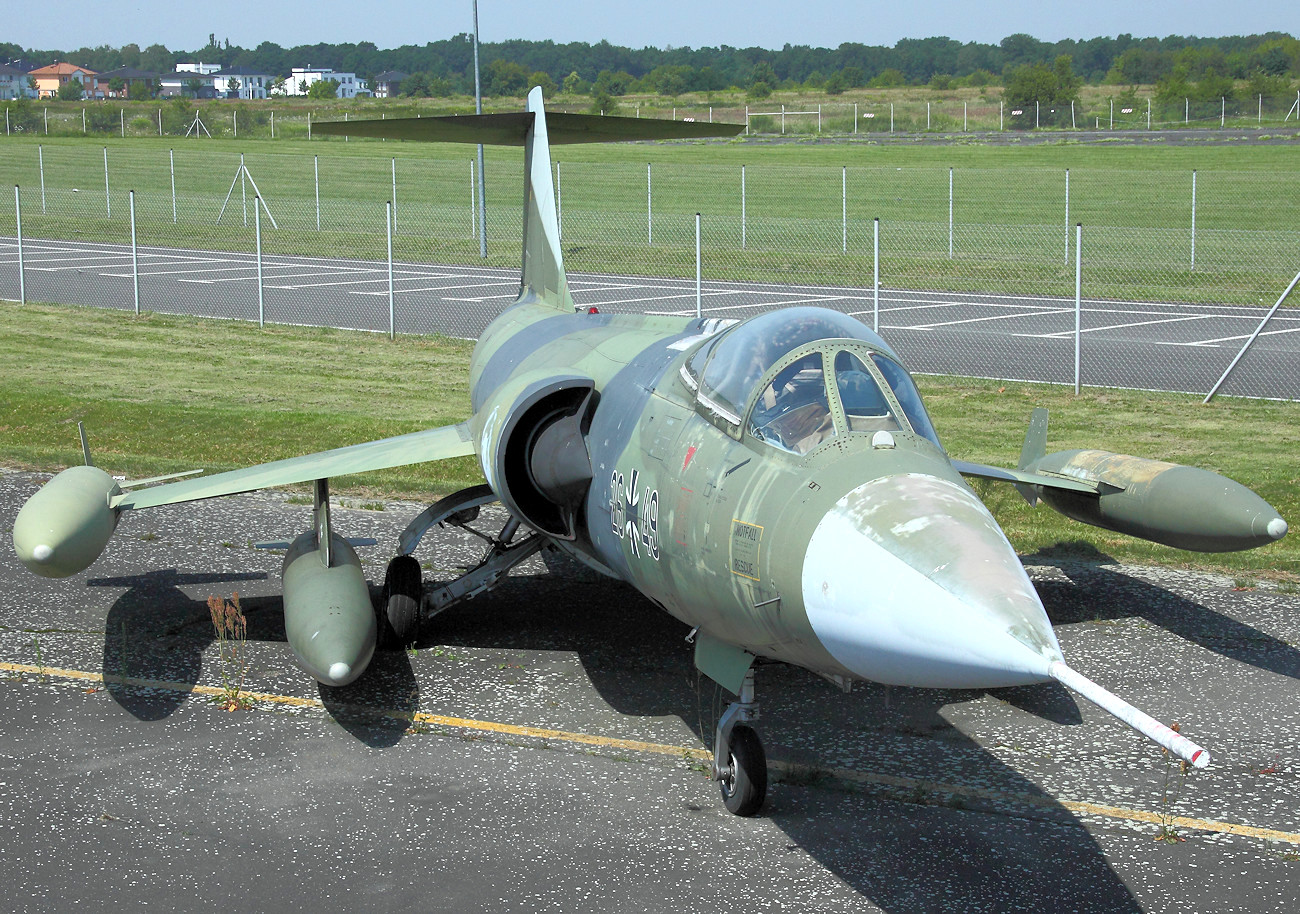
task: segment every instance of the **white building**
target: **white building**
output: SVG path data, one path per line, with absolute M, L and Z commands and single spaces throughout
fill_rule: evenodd
M 285 94 L 301 96 L 306 95 L 311 86 L 318 81 L 331 79 L 338 83 L 337 98 L 353 99 L 358 95 L 366 95 L 370 94 L 363 81 L 359 80 L 355 73 L 336 71 L 326 68 L 293 68 L 284 86 Z
M 211 73 L 214 89 L 218 98 L 265 99 L 274 79 L 271 75 L 246 67 L 231 67 Z
M 0 64 L 0 100 L 11 100 L 21 98 L 35 98 L 37 94 L 35 89 L 30 88 L 28 84 L 29 76 L 27 72 L 5 64 Z
M 181 73 L 193 73 L 202 76 L 209 76 L 216 73 L 222 69 L 221 65 L 217 64 L 208 64 L 200 62 L 198 63 L 177 63 L 175 67 L 176 72 Z

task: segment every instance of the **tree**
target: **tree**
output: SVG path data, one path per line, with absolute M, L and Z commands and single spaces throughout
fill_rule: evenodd
M 201 80 L 197 78 L 192 78 L 187 80 L 184 86 L 184 91 L 189 97 L 198 98 L 203 88 L 203 84 Z
M 78 101 L 82 99 L 84 95 L 84 87 L 80 81 L 73 79 L 69 79 L 60 86 L 58 92 L 58 99 L 65 101 Z
M 562 88 L 563 93 L 567 95 L 585 94 L 589 88 L 586 83 L 576 71 L 572 71 L 569 75 L 564 78 Z
M 549 74 L 543 71 L 536 71 L 529 76 L 528 83 L 530 87 L 536 86 L 541 88 L 544 96 L 548 99 L 556 95 L 558 91 L 555 82 Z
M 241 82 L 235 75 L 227 78 L 226 87 L 227 85 L 227 97 L 234 98 L 238 98 L 241 86 Z
M 131 83 L 127 88 L 127 96 L 130 100 L 137 101 L 142 101 L 153 97 L 155 91 L 152 84 L 146 81 L 136 80 Z
M 322 79 L 316 81 L 311 84 L 306 93 L 308 98 L 317 99 L 333 99 L 338 97 L 338 89 L 340 84 L 337 80 L 331 79 Z
M 500 58 L 496 58 L 488 64 L 483 89 L 484 94 L 499 96 L 521 96 L 527 92 L 530 70 L 522 64 Z
M 1016 124 L 1025 127 L 1033 126 L 1036 121 L 1028 116 L 1028 111 L 1037 109 L 1037 123 L 1066 125 L 1071 122 L 1071 106 L 1077 99 L 1079 80 L 1073 74 L 1071 60 L 1068 55 L 1060 55 L 1051 69 L 1040 63 L 1023 65 L 1015 69 L 1008 80 L 1004 98 L 1010 108 L 1025 110 L 1026 116 Z
M 126 87 L 126 82 L 121 76 L 113 76 L 108 82 L 108 89 L 115 97 L 120 96 Z

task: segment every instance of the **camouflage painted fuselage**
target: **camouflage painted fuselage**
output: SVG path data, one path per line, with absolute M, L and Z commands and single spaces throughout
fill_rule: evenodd
M 593 471 L 578 536 L 555 544 L 575 557 L 633 585 L 656 604 L 716 641 L 836 677 L 921 685 L 1000 685 L 1044 679 L 1046 663 L 1061 656 L 1036 595 L 1000 529 L 961 479 L 937 443 L 904 427 L 891 432 L 887 447 L 870 434 L 849 432 L 840 403 L 832 396 L 838 433 L 802 454 L 781 448 L 710 415 L 681 369 L 716 328 L 698 319 L 558 312 L 551 306 L 519 304 L 490 325 L 476 349 L 471 368 L 474 438 L 490 484 L 500 407 L 530 379 L 569 372 L 594 379 L 598 400 L 586 441 Z M 987 603 L 991 587 L 998 638 L 1012 632 L 1016 659 L 947 656 L 969 650 L 966 644 L 944 645 L 946 600 L 967 616 L 968 596 Z M 891 354 L 877 336 L 877 345 L 859 340 L 836 345 Z M 808 602 L 834 604 L 834 612 L 819 608 L 821 624 L 809 618 Z M 938 621 L 922 605 L 933 590 Z M 871 556 L 879 554 L 892 571 L 873 567 Z

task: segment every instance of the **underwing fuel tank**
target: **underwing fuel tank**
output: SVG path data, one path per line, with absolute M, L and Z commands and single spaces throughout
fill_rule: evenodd
M 109 506 L 109 499 L 121 491 L 113 477 L 95 466 L 72 466 L 55 476 L 23 505 L 14 523 L 13 540 L 18 559 L 31 571 L 46 578 L 62 578 L 84 571 L 101 555 L 117 525 L 120 513 Z
M 325 553 L 317 547 L 317 534 L 309 531 L 296 538 L 286 554 L 283 566 L 283 604 L 287 640 L 303 669 L 325 686 L 344 686 L 358 678 L 371 660 L 376 646 L 377 624 L 367 584 L 356 552 L 346 540 L 330 533 L 330 547 Z
M 1273 507 L 1249 489 L 1228 478 L 1203 469 L 1098 450 L 1073 450 L 1051 453 L 1025 466 L 1025 470 L 1098 484 L 1098 495 L 1034 486 L 1035 494 L 1058 512 L 1082 522 L 1178 548 L 1204 552 L 1223 552 L 1249 549 L 1272 543 L 1285 535 L 1289 526 Z

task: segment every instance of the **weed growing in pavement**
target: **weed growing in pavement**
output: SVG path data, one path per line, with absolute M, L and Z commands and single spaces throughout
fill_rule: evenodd
M 247 639 L 247 623 L 239 602 L 239 597 L 236 591 L 229 600 L 215 596 L 208 597 L 208 606 L 217 637 L 219 656 L 221 661 L 222 691 L 215 699 L 224 710 L 232 711 L 251 707 L 251 699 L 241 693 L 248 666 L 246 653 Z
M 1161 802 L 1159 813 L 1160 824 L 1154 839 L 1166 843 L 1179 843 L 1187 840 L 1180 833 L 1174 823 L 1176 817 L 1173 808 L 1181 796 L 1184 787 L 1189 766 L 1187 762 L 1181 760 L 1177 762 L 1178 776 L 1171 787 L 1171 778 L 1174 768 L 1174 758 L 1167 749 L 1161 749 L 1166 762 Z M 1172 723 L 1170 729 L 1179 732 L 1181 726 L 1177 723 Z

